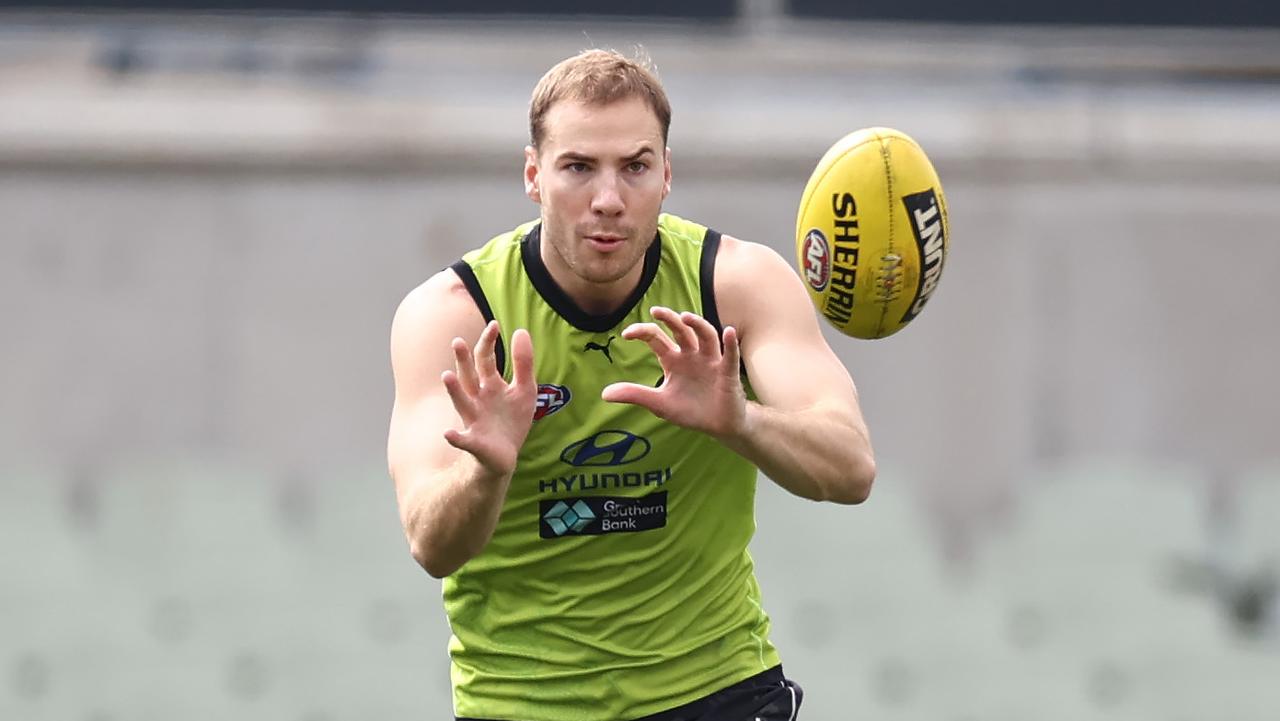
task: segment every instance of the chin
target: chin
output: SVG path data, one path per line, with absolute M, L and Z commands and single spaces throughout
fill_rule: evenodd
M 596 267 L 588 269 L 582 276 L 586 280 L 592 283 L 601 284 L 606 284 L 615 282 L 625 277 L 629 268 L 608 266 L 609 267 Z

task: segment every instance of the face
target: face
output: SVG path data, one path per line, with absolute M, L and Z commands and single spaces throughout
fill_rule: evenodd
M 526 148 L 525 183 L 527 195 L 541 206 L 543 259 L 556 282 L 572 295 L 594 295 L 616 289 L 625 296 L 639 279 L 643 256 L 655 234 L 662 202 L 670 190 L 669 150 L 664 146 L 660 124 L 655 114 L 642 99 L 633 97 L 605 105 L 593 105 L 571 100 L 556 102 L 544 117 L 545 134 L 540 149 Z

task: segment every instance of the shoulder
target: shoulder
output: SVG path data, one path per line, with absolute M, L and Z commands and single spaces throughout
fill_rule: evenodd
M 774 289 L 801 289 L 798 278 L 788 262 L 775 250 L 763 244 L 743 240 L 727 235 L 721 235 L 715 262 L 715 289 L 719 300 L 730 300 L 739 295 L 754 296 L 765 294 Z
M 717 278 L 723 277 L 730 282 L 748 282 L 754 274 L 779 275 L 793 275 L 790 266 L 781 255 L 770 247 L 762 244 L 743 240 L 727 235 L 721 235 L 716 262 Z
M 475 295 L 483 293 L 479 277 L 497 269 L 519 262 L 521 245 L 531 230 L 539 225 L 539 219 L 525 221 L 514 229 L 495 235 L 482 245 L 465 253 L 460 261 L 440 271 L 409 292 L 400 303 L 393 324 L 393 334 L 398 326 L 420 327 L 420 321 L 432 320 L 434 325 L 455 325 L 461 323 L 465 331 L 473 322 L 476 339 L 485 324 Z M 468 334 L 457 333 L 466 339 Z
M 463 280 L 451 266 L 438 272 L 407 293 L 400 303 L 396 312 L 396 320 L 421 318 L 443 314 L 447 316 L 457 311 L 463 310 L 465 306 L 474 304 Z
M 775 319 L 780 315 L 812 315 L 812 308 L 800 280 L 791 266 L 779 253 L 769 246 L 722 234 L 715 261 L 714 288 L 722 324 L 736 326 L 745 335 L 753 320 L 767 317 Z
M 428 343 L 435 345 L 442 339 L 446 345 L 454 337 L 461 337 L 473 343 L 484 328 L 484 319 L 471 294 L 460 276 L 451 268 L 445 268 L 406 294 L 396 310 L 392 323 L 392 356 L 404 354 L 416 355 L 415 350 Z

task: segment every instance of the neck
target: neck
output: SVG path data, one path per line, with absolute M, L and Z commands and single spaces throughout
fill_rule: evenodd
M 644 269 L 644 255 L 620 279 L 604 282 L 594 282 L 583 278 L 570 269 L 550 242 L 543 238 L 539 248 L 542 261 L 553 281 L 578 308 L 591 315 L 605 315 L 618 310 L 640 283 Z

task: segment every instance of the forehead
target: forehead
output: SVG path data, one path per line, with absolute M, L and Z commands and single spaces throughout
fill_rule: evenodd
M 643 99 L 633 96 L 606 104 L 592 103 L 571 99 L 555 102 L 544 117 L 543 151 L 555 153 L 570 151 L 593 155 L 624 154 L 634 153 L 641 145 L 647 144 L 658 153 L 663 146 L 660 122 L 654 112 Z

